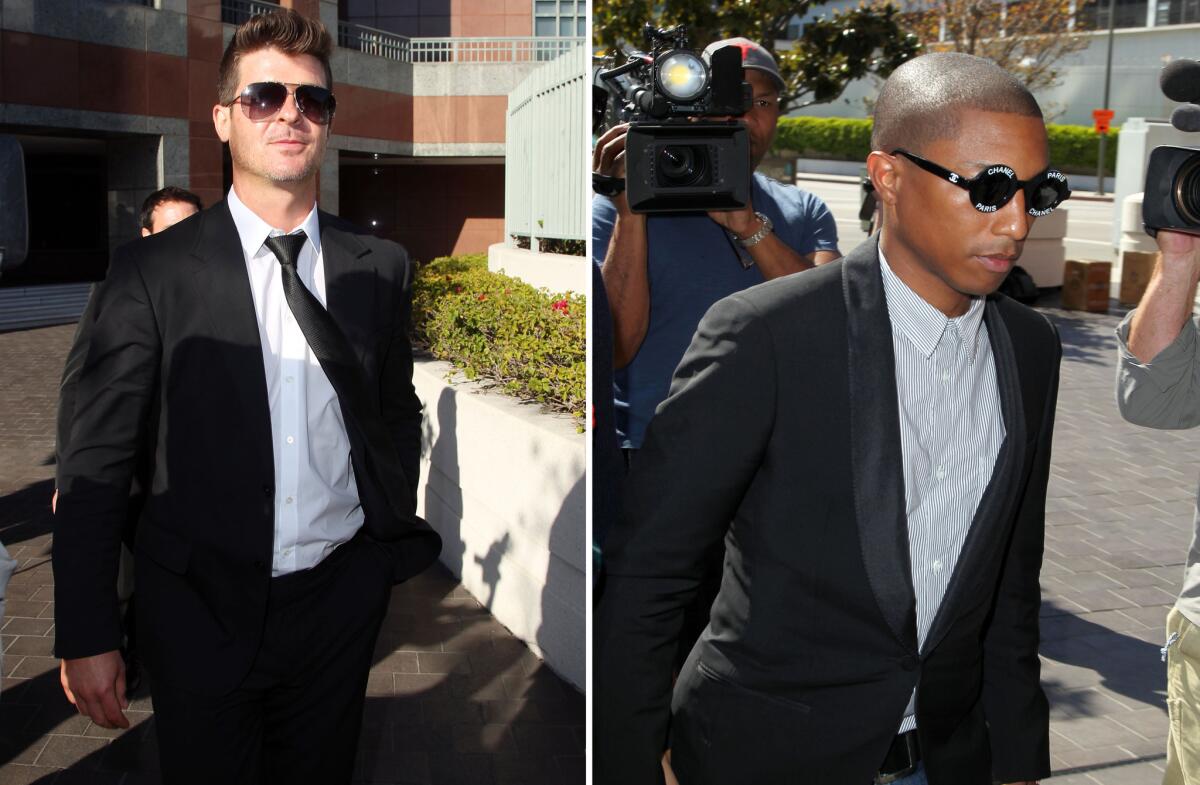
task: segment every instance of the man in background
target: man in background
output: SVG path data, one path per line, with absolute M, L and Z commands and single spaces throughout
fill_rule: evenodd
M 832 213 L 818 197 L 755 172 L 749 202 L 743 210 L 651 216 L 631 212 L 625 192 L 612 197 L 595 196 L 592 207 L 593 260 L 601 269 L 612 313 L 614 348 L 616 420 L 622 449 L 637 450 L 657 406 L 667 395 L 670 379 L 704 313 L 719 299 L 767 280 L 803 270 L 839 258 L 836 227 Z M 773 56 L 758 44 L 741 37 L 714 42 L 704 50 L 705 57 L 728 45 L 742 50 L 743 78 L 752 86 L 752 108 L 740 119 L 747 127 L 751 169 L 758 167 L 770 149 L 780 114 L 780 98 L 785 86 Z M 593 156 L 593 171 L 616 178 L 624 178 L 627 123 L 610 128 L 597 142 Z
M 1118 406 L 1125 419 L 1137 425 L 1166 429 L 1190 428 L 1200 424 L 1200 324 L 1193 315 L 1196 289 L 1200 278 L 1200 236 L 1160 229 L 1156 237 L 1161 255 L 1139 307 L 1129 313 L 1117 328 L 1119 360 L 1117 383 Z M 1200 516 L 1198 512 L 1185 568 L 1182 591 L 1166 618 L 1167 704 L 1170 717 L 1164 785 L 1183 785 L 1200 781 Z
M 140 213 L 141 236 L 145 237 L 161 231 L 202 210 L 203 206 L 199 197 L 187 190 L 174 186 L 167 186 L 152 193 L 144 200 Z

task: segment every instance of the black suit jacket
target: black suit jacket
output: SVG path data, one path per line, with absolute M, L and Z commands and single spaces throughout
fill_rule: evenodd
M 157 678 L 170 678 L 199 690 L 224 692 L 237 684 L 249 668 L 261 637 L 271 573 L 274 525 L 274 470 L 270 415 L 257 320 L 237 230 L 224 201 L 163 232 L 120 247 L 93 298 L 91 321 L 80 330 L 74 355 L 82 355 L 66 444 L 60 444 L 59 499 L 54 535 L 57 654 L 73 659 L 118 648 L 120 633 L 115 586 L 120 537 L 140 453 L 148 454 L 151 473 L 136 536 L 138 607 L 142 655 Z M 366 532 L 394 554 L 396 582 L 431 565 L 440 550 L 440 538 L 414 513 L 421 433 L 421 407 L 412 385 L 412 356 L 407 334 L 412 268 L 402 249 L 322 212 L 320 218 L 328 309 L 356 351 L 403 468 L 390 474 L 373 459 L 351 417 L 345 417 Z
M 632 465 L 624 523 L 609 536 L 607 586 L 597 612 L 594 695 L 597 785 L 636 785 L 662 782 L 658 761 L 670 730 L 673 766 L 683 785 L 780 783 L 869 784 L 897 730 L 913 688 L 917 689 L 918 732 L 932 785 L 983 785 L 1048 776 L 1048 706 L 1039 684 L 1038 621 L 1045 502 L 1060 353 L 1056 332 L 1045 318 L 1001 295 L 987 299 L 985 317 L 995 362 L 1007 435 L 923 652 L 918 651 L 908 544 L 892 335 L 874 240 L 842 261 L 755 287 L 718 302 L 704 318 Z M 721 588 L 708 625 L 671 690 L 671 659 L 684 611 L 701 580 L 706 549 L 723 536 L 727 551 Z

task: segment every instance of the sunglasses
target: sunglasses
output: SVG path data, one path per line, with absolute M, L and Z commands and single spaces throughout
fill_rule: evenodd
M 289 94 L 293 95 L 297 109 L 301 115 L 311 122 L 320 125 L 327 125 L 332 121 L 337 103 L 331 91 L 319 86 L 304 84 L 288 84 L 276 82 L 256 82 L 248 85 L 237 98 L 229 104 L 240 103 L 245 116 L 253 122 L 261 122 L 270 120 L 281 110 Z
M 1010 201 L 1018 191 L 1023 191 L 1028 214 L 1035 217 L 1047 215 L 1071 195 L 1066 176 L 1057 170 L 1048 169 L 1028 180 L 1023 181 L 1016 178 L 1014 170 L 1003 164 L 987 165 L 979 174 L 972 178 L 965 177 L 902 149 L 895 149 L 891 155 L 902 155 L 922 169 L 967 190 L 976 210 L 985 213 L 996 212 Z

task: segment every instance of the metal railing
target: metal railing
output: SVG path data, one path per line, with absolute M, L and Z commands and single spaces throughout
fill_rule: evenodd
M 338 46 L 402 62 L 417 63 L 487 63 L 550 62 L 562 54 L 582 45 L 585 40 L 581 37 L 520 37 L 486 38 L 449 37 L 433 38 L 415 38 L 348 22 L 338 22 Z
M 529 237 L 535 250 L 539 238 L 584 240 L 588 224 L 589 190 L 584 179 L 590 141 L 590 128 L 587 116 L 581 110 L 587 94 L 590 54 L 585 47 L 578 47 L 532 72 L 509 94 L 506 128 L 505 199 L 505 235 L 511 245 L 513 236 Z
M 221 22 L 231 24 L 240 25 L 247 21 L 254 16 L 279 10 L 280 6 L 278 2 L 268 2 L 264 0 L 221 0 Z

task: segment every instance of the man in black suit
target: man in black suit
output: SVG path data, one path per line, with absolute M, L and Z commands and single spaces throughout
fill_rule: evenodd
M 151 682 L 163 775 L 167 783 L 339 783 L 351 778 L 369 665 L 392 585 L 426 568 L 437 556 L 441 539 L 414 514 L 422 413 L 411 382 L 412 356 L 406 333 L 411 269 L 403 250 L 316 209 L 316 180 L 334 112 L 329 61 L 333 41 L 320 23 L 288 10 L 255 17 L 236 31 L 221 63 L 214 123 L 233 160 L 233 185 L 226 200 L 170 229 L 118 249 L 96 297 L 65 450 L 61 457 L 54 541 L 57 651 L 64 660 L 68 698 L 101 727 L 127 727 L 115 581 L 121 534 L 139 454 L 151 455 L 149 483 L 137 532 L 136 580 L 141 651 Z
M 883 231 L 841 261 L 765 284 L 717 302 L 702 322 L 632 466 L 623 520 L 609 535 L 607 586 L 597 611 L 594 695 L 596 785 L 661 783 L 664 749 L 682 785 L 783 783 L 949 785 L 1031 782 L 1049 773 L 1048 706 L 1039 684 L 1038 621 L 1044 509 L 1061 347 L 1046 318 L 994 292 L 1016 261 L 1033 220 L 1069 195 L 1064 177 L 1050 168 L 1042 114 L 1027 89 L 988 60 L 936 53 L 910 61 L 892 74 L 877 100 L 869 171 L 884 211 Z M 672 643 L 703 573 L 703 553 L 723 537 L 727 550 L 722 583 L 707 626 L 671 688 Z

